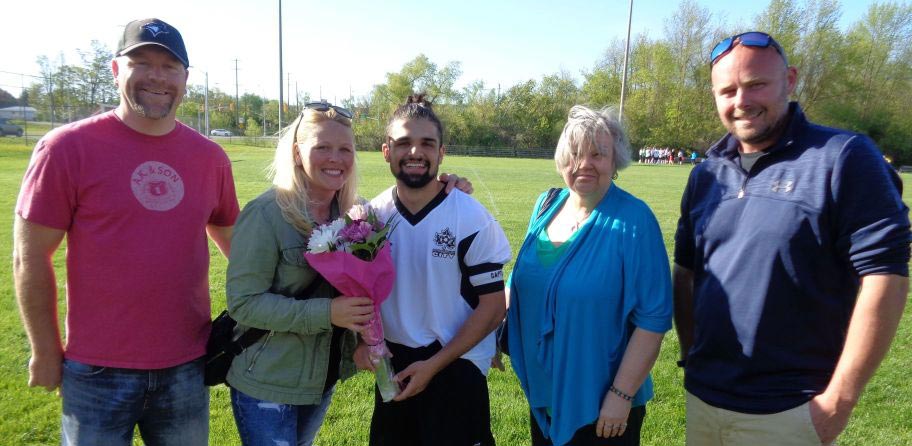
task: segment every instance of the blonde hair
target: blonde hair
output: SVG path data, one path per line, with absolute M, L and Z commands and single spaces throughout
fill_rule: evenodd
M 301 233 L 308 233 L 312 229 L 313 219 L 307 207 L 309 197 L 308 190 L 308 178 L 302 165 L 296 164 L 294 142 L 304 140 L 317 124 L 330 121 L 334 121 L 351 129 L 351 120 L 337 113 L 331 108 L 326 111 L 307 109 L 303 110 L 299 117 L 283 130 L 277 145 L 273 162 L 268 170 L 276 190 L 276 201 L 285 220 Z M 354 160 L 351 173 L 342 188 L 336 192 L 340 213 L 344 214 L 348 212 L 358 199 L 357 194 L 358 172 L 356 159 Z M 306 151 L 310 148 L 301 146 Z M 297 139 L 294 133 L 297 128 Z M 302 159 L 302 164 L 307 159 Z
M 629 141 L 621 123 L 614 108 L 608 107 L 598 110 L 594 110 L 582 105 L 575 105 L 570 109 L 567 122 L 564 127 L 559 139 L 554 156 L 558 172 L 572 164 L 578 164 L 581 151 L 593 147 L 603 155 L 612 156 L 615 171 L 621 170 L 629 165 L 631 158 Z M 601 133 L 610 137 L 613 143 L 610 153 L 607 147 L 598 146 L 598 137 Z

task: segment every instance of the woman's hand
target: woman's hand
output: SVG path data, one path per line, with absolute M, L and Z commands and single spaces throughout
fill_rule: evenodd
M 596 435 L 605 438 L 614 437 L 623 435 L 626 430 L 629 414 L 631 407 L 631 402 L 624 399 L 610 391 L 608 391 L 604 397 L 598 419 L 596 422 Z
M 356 366 L 360 370 L 364 370 L 375 371 L 375 364 L 371 361 L 369 353 L 369 346 L 360 339 L 353 355 L 353 360 Z
M 365 329 L 373 316 L 373 303 L 371 299 L 366 297 L 355 297 L 341 296 L 331 300 L 330 316 L 332 325 L 349 329 L 359 333 Z

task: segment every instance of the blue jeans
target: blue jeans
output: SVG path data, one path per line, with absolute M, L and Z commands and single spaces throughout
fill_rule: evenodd
M 235 389 L 231 389 L 232 408 L 243 446 L 311 446 L 319 430 L 329 406 L 334 388 L 333 386 L 322 395 L 321 402 L 315 405 L 294 405 L 278 403 L 257 399 Z
M 61 442 L 64 446 L 91 445 L 130 446 L 137 425 L 146 446 L 163 446 L 206 445 L 208 441 L 209 392 L 203 381 L 203 361 L 199 359 L 175 367 L 153 370 L 124 369 L 95 366 L 64 359 L 61 389 L 62 403 L 62 427 Z

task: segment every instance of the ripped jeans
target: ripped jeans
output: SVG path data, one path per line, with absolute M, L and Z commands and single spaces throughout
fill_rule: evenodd
M 234 416 L 243 446 L 312 446 L 329 406 L 334 389 L 334 385 L 324 393 L 319 404 L 313 405 L 294 405 L 271 402 L 257 399 L 235 389 L 231 388 L 231 399 Z

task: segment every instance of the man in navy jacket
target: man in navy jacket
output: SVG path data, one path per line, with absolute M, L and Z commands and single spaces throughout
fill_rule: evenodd
M 830 445 L 844 429 L 863 389 L 888 350 L 902 314 L 908 289 L 909 231 L 908 209 L 901 200 L 902 183 L 870 139 L 862 135 L 809 123 L 798 103 L 788 103 L 797 80 L 797 69 L 788 66 L 785 53 L 776 41 L 766 33 L 750 32 L 722 40 L 711 53 L 712 89 L 720 119 L 729 132 L 707 152 L 707 160 L 693 170 L 682 200 L 676 238 L 674 271 L 675 319 L 681 347 L 687 394 L 687 445 Z

